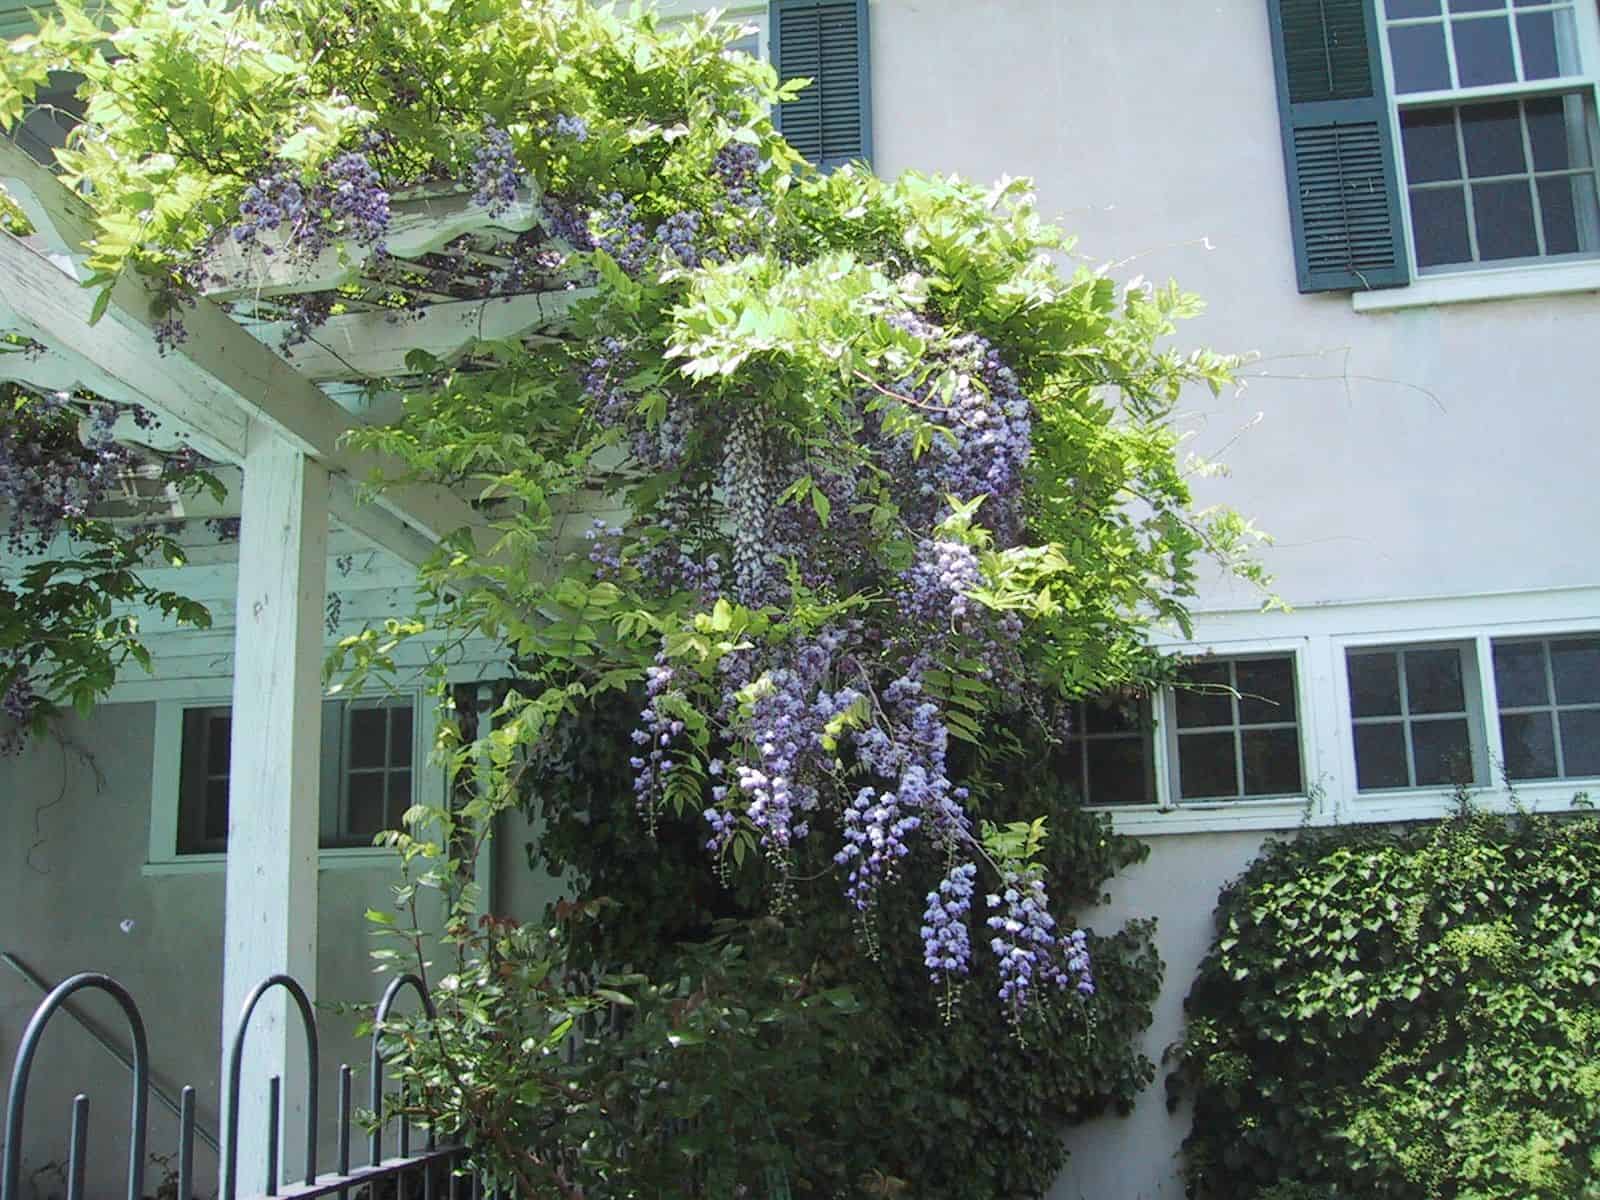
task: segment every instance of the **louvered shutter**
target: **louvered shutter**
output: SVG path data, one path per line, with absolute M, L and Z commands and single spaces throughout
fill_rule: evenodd
M 775 117 L 779 130 L 804 157 L 825 171 L 847 162 L 871 159 L 870 83 L 867 0 L 772 0 L 770 31 L 773 60 L 781 81 L 805 77 L 813 81 L 796 100 L 781 105 Z
M 1299 291 L 1372 290 L 1409 283 L 1390 117 L 1379 51 L 1374 0 L 1268 0 Z

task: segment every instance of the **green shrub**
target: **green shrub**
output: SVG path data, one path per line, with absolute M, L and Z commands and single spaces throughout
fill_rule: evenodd
M 605 918 L 573 927 L 575 956 L 662 980 L 681 980 L 674 992 L 703 1021 L 702 1006 L 717 1010 L 716 1034 L 687 1051 L 638 1058 L 631 1093 L 668 1096 L 677 1108 L 635 1117 L 636 1127 L 659 1127 L 659 1116 L 697 1118 L 687 1134 L 628 1148 L 631 1178 L 661 1184 L 690 1161 L 715 1196 L 732 1196 L 778 1169 L 795 1197 L 901 1196 L 961 1200 L 1017 1200 L 1045 1195 L 1066 1163 L 1063 1128 L 1107 1111 L 1125 1112 L 1156 1072 L 1137 1047 L 1161 983 L 1151 921 L 1091 936 L 1097 992 L 1090 1000 L 1067 994 L 1032 1011 L 1018 1040 L 992 1004 L 999 977 L 982 961 L 946 1022 L 941 989 L 930 987 L 917 932 L 926 895 L 944 868 L 932 854 L 907 859 L 904 885 L 883 891 L 868 931 L 836 899 L 843 882 L 824 852 L 796 872 L 781 915 L 771 914 L 764 861 L 754 857 L 722 879 L 703 850 L 704 828 L 697 815 L 661 814 L 653 838 L 634 806 L 624 747 L 634 706 L 623 703 L 565 724 L 561 744 L 537 772 L 543 832 L 537 851 L 549 868 L 578 877 L 583 897 L 606 900 Z M 986 797 L 987 810 L 1003 818 L 1048 812 L 1050 835 L 1042 854 L 1063 901 L 1080 912 L 1097 902 L 1108 877 L 1146 854 L 1144 845 L 1113 833 L 1105 819 L 1065 803 L 1045 772 L 1033 770 Z M 796 998 L 849 996 L 849 1001 L 795 1010 Z
M 1170 1102 L 1192 1094 L 1195 1123 L 1185 1146 L 1189 1195 L 1263 1200 L 1373 1198 L 1563 1200 L 1600 1195 L 1595 1169 L 1600 1149 L 1600 832 L 1595 818 L 1562 819 L 1466 813 L 1439 826 L 1312 833 L 1271 846 L 1220 898 L 1216 938 L 1187 1000 L 1188 1026 L 1168 1081 Z

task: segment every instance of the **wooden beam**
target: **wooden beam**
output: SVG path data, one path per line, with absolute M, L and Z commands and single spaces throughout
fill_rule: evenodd
M 206 289 L 207 296 L 218 301 L 325 291 L 357 280 L 373 257 L 373 249 L 342 240 L 329 246 L 310 262 L 294 255 L 278 233 L 264 235 L 260 245 L 243 246 L 231 240 L 224 241 L 206 262 L 207 276 L 221 281 Z M 391 256 L 408 259 L 438 250 L 461 235 L 492 229 L 521 234 L 538 226 L 542 210 L 539 192 L 524 187 L 504 210 L 493 216 L 469 194 L 447 194 L 392 201 L 391 220 L 383 246 Z
M 321 681 L 329 488 L 327 471 L 286 440 L 265 431 L 252 435 L 246 456 L 235 630 L 224 925 L 222 1052 L 226 1062 L 245 997 L 262 980 L 277 973 L 291 974 L 315 998 L 317 966 Z M 301 1143 L 305 1078 L 298 1019 L 280 990 L 260 1004 L 249 1029 L 250 1069 L 241 1090 L 237 1178 L 252 1181 L 266 1178 L 268 1110 L 262 1092 L 270 1075 L 283 1078 L 283 1149 Z
M 68 274 L 80 278 L 80 265 L 95 228 L 94 213 L 83 200 L 64 185 L 47 169 L 14 143 L 0 138 L 0 183 L 25 214 L 35 231 L 33 236 L 42 252 Z
M 318 381 L 337 381 L 401 376 L 413 373 L 406 365 L 406 355 L 415 348 L 447 362 L 455 361 L 474 342 L 521 337 L 562 324 L 575 304 L 596 294 L 593 288 L 575 288 L 568 290 L 491 299 L 447 302 L 428 306 L 419 316 L 395 320 L 391 314 L 373 311 L 334 316 L 312 333 L 310 340 L 293 348 L 286 357 L 304 377 Z M 280 346 L 288 325 L 278 322 L 241 325 L 257 338 L 275 350 Z
M 178 351 L 159 355 L 153 336 L 155 294 L 150 284 L 130 273 L 118 281 L 101 321 L 91 323 L 94 295 L 11 235 L 0 235 L 0 327 L 17 328 L 44 344 L 81 353 L 151 410 L 197 432 L 206 442 L 201 451 L 235 462 L 242 461 L 248 430 L 258 425 L 279 435 L 344 480 L 335 493 L 335 515 L 382 546 L 416 564 L 423 546 L 461 527 L 480 527 L 473 509 L 445 488 L 417 483 L 388 487 L 370 504 L 358 503 L 352 483 L 376 473 L 389 477 L 403 476 L 404 466 L 394 458 L 351 451 L 341 440 L 354 426 L 347 413 L 269 349 L 237 326 L 224 310 L 203 299 L 183 313 L 188 339 Z M 479 530 L 485 545 L 491 535 Z

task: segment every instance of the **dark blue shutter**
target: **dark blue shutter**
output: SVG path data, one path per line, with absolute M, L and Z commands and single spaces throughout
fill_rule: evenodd
M 793 147 L 820 169 L 829 170 L 850 161 L 871 159 L 870 75 L 867 0 L 772 0 L 770 15 L 771 54 L 781 82 L 802 77 L 813 81 L 796 100 L 781 105 L 774 120 Z
M 1376 289 L 1409 283 L 1389 108 L 1380 57 L 1374 0 L 1268 0 L 1299 290 L 1303 292 Z

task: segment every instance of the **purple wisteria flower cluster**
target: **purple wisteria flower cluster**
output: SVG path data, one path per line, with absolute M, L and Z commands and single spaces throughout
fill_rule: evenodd
M 42 551 L 66 524 L 84 518 L 116 490 L 119 477 L 133 464 L 130 452 L 112 438 L 119 409 L 108 403 L 95 404 L 84 421 L 63 394 L 47 394 L 34 403 L 14 409 L 0 428 L 0 495 L 7 508 L 6 544 L 13 552 Z
M 924 948 L 924 962 L 933 983 L 954 982 L 969 975 L 971 967 L 971 946 L 968 922 L 977 876 L 977 865 L 970 862 L 962 862 L 951 868 L 934 891 L 928 893 L 920 932 Z
M 501 216 L 514 201 L 523 179 L 510 134 L 491 120 L 485 122 L 482 139 L 475 151 L 467 182 L 473 189 L 473 201 L 486 209 L 491 217 Z
M 600 581 L 617 579 L 620 575 L 622 566 L 621 551 L 622 528 L 607 524 L 605 520 L 596 518 L 583 536 L 590 545 L 588 560 L 595 568 L 595 578 Z
M 381 253 L 391 220 L 390 195 L 365 153 L 351 150 L 322 165 L 319 181 L 308 188 L 289 164 L 276 164 L 244 191 L 239 208 L 240 218 L 231 228 L 232 239 L 242 246 L 258 246 L 266 256 L 282 251 L 299 261 L 313 260 L 327 249 L 335 236 L 344 235 L 359 245 Z
M 1043 879 L 1007 872 L 1002 893 L 986 895 L 986 904 L 992 915 L 985 921 L 993 936 L 989 945 L 999 964 L 1001 984 L 997 998 L 1017 1017 L 1025 1010 L 1037 985 L 1042 981 L 1062 990 L 1073 988 L 1083 997 L 1095 994 L 1085 932 L 1077 929 L 1064 938 L 1058 935 L 1056 919 L 1050 914 Z
M 957 627 L 968 614 L 972 604 L 968 594 L 981 585 L 982 577 L 977 557 L 971 546 L 959 541 L 924 539 L 918 544 L 915 563 L 899 576 L 903 586 L 898 598 L 901 612 L 911 621 Z

